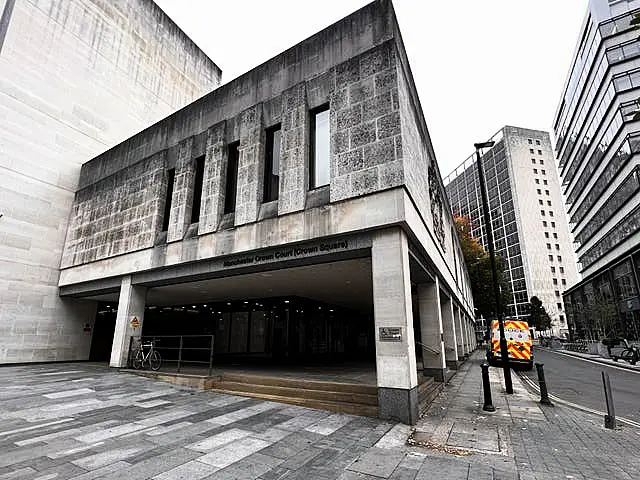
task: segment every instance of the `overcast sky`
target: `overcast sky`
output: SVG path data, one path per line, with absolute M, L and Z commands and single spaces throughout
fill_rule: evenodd
M 550 131 L 555 112 L 587 5 L 586 0 L 394 0 L 394 6 L 442 176 L 446 175 L 473 152 L 473 143 L 486 140 L 505 124 Z M 200 47 L 223 70 L 223 83 L 229 81 L 351 13 L 369 2 L 361 0 L 155 0 L 159 5 Z

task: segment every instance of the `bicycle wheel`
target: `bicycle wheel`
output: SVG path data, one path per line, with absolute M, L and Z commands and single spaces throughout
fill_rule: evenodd
M 133 355 L 132 362 L 132 367 L 135 369 L 140 369 L 142 365 L 143 359 L 143 355 L 141 350 L 140 349 L 136 349 Z
M 159 369 L 161 365 L 161 357 L 159 353 L 157 351 L 153 351 L 149 359 L 150 367 L 151 369 L 155 371 Z

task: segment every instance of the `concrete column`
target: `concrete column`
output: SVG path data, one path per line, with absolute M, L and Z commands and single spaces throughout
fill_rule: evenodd
M 464 318 L 464 313 L 461 312 L 459 307 L 455 306 L 454 309 L 454 319 L 457 328 L 456 331 L 458 333 L 457 338 L 458 354 L 459 358 L 464 356 L 469 352 L 466 348 L 465 343 L 466 334 L 464 326 L 465 323 Z
M 376 358 L 379 416 L 384 419 L 397 420 L 407 424 L 414 424 L 418 418 L 417 378 L 408 249 L 407 237 L 401 229 L 390 229 L 374 234 L 372 249 L 372 267 L 374 318 L 376 341 Z
M 131 284 L 131 276 L 126 276 L 122 278 L 117 314 L 110 361 L 110 366 L 122 368 L 127 366 L 131 337 L 141 337 L 146 299 L 147 287 L 135 286 Z M 137 318 L 139 325 L 136 327 L 132 326 L 133 317 Z
M 425 376 L 432 376 L 436 381 L 443 382 L 445 378 L 446 367 L 445 348 L 443 337 L 443 329 L 440 305 L 439 284 L 437 276 L 435 283 L 429 284 L 422 284 L 418 286 L 418 298 L 423 349 L 423 372 Z
M 472 319 L 469 317 L 467 317 L 467 323 L 466 321 L 467 331 L 467 339 L 466 346 L 469 351 L 470 352 L 474 350 L 475 332 L 475 326 Z
M 181 241 L 186 233 L 190 223 L 191 217 L 194 188 L 195 166 L 195 162 L 192 157 L 193 137 L 189 137 L 181 142 L 178 147 L 178 158 L 176 163 L 174 184 L 171 205 L 167 238 L 167 242 Z
M 453 307 L 453 303 L 450 297 L 445 296 L 441 304 L 442 313 L 443 333 L 445 345 L 445 353 L 446 365 L 449 369 L 456 370 L 458 367 L 459 358 L 458 357 L 456 328 L 455 323 Z

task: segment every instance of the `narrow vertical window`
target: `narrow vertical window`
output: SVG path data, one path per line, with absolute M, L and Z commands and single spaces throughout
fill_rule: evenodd
M 264 189 L 263 202 L 269 202 L 278 199 L 279 191 L 279 178 L 280 156 L 281 130 L 279 125 L 266 131 L 266 152 L 264 178 Z
M 195 175 L 193 197 L 192 207 L 191 214 L 191 223 L 199 222 L 200 216 L 201 201 L 202 195 L 203 182 L 204 170 L 205 156 L 200 156 L 195 161 Z
M 175 177 L 175 169 L 171 169 L 167 171 L 167 185 L 165 205 L 163 218 L 162 231 L 166 231 L 168 230 L 170 215 L 172 199 L 174 179 Z
M 228 158 L 226 182 L 224 214 L 235 212 L 236 205 L 237 183 L 239 148 L 239 142 L 230 144 L 228 148 Z
M 311 148 L 310 189 L 317 188 L 329 184 L 330 180 L 330 169 L 329 146 L 330 135 L 329 130 L 329 110 L 327 106 L 322 109 L 312 112 L 311 119 Z

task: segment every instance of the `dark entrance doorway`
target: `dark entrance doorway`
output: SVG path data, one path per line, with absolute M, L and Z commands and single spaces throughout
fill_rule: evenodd
M 112 347 L 115 328 L 117 310 L 114 304 L 109 304 L 100 302 L 98 306 L 96 317 L 94 324 L 93 333 L 90 351 L 89 360 L 98 362 L 109 361 Z
M 166 307 L 146 307 L 142 336 L 191 335 L 214 335 L 214 363 L 264 363 L 319 362 L 324 363 L 341 362 L 346 360 L 371 361 L 375 358 L 373 319 L 370 315 L 309 299 L 296 297 L 271 298 Z

